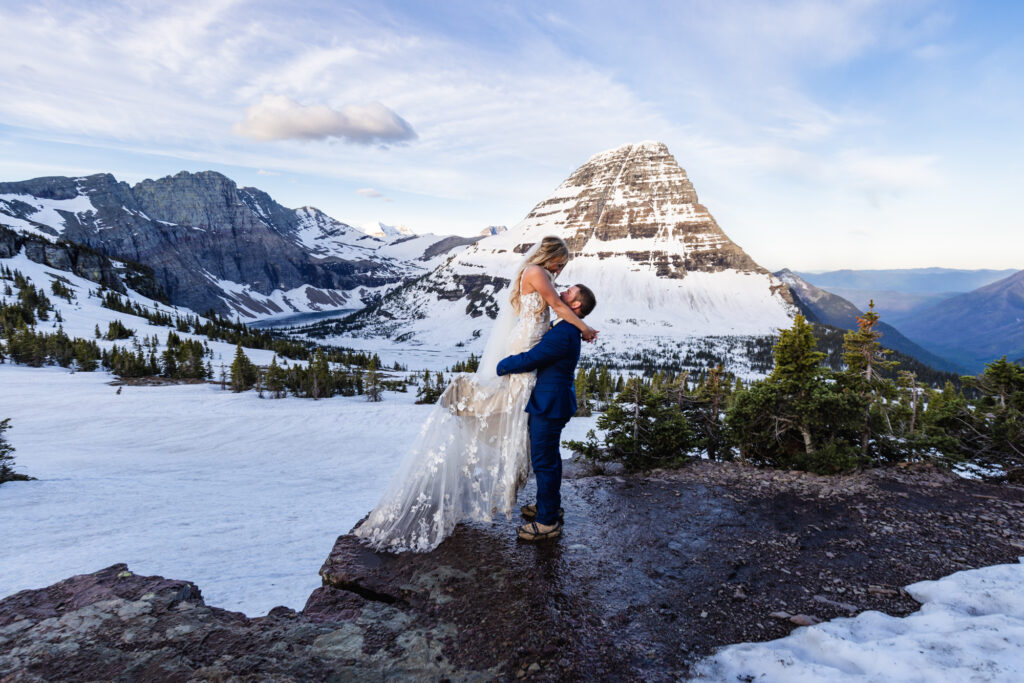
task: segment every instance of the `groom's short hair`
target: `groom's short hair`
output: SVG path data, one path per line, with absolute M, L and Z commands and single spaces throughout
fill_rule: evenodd
M 575 284 L 578 289 L 576 300 L 581 301 L 581 306 L 577 314 L 581 319 L 586 317 L 593 310 L 596 305 L 596 298 L 593 292 L 586 286 L 582 284 Z

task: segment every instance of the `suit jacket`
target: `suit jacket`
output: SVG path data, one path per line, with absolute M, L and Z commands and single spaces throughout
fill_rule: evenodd
M 497 369 L 498 376 L 537 370 L 537 381 L 526 408 L 526 412 L 550 419 L 569 419 L 575 414 L 577 407 L 574 383 L 575 369 L 579 359 L 581 344 L 581 333 L 575 326 L 563 322 L 553 326 L 532 349 L 523 353 L 507 357 L 499 362 Z

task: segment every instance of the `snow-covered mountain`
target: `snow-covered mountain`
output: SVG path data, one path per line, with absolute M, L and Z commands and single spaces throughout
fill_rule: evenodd
M 760 266 L 728 238 L 699 200 L 691 182 L 663 143 L 647 142 L 621 147 L 593 156 L 513 228 L 485 238 L 418 280 L 398 288 L 332 330 L 342 336 L 386 337 L 411 344 L 440 345 L 462 344 L 472 351 L 480 347 L 497 309 L 496 296 L 508 296 L 508 277 L 515 271 L 524 251 L 544 235 L 561 235 L 569 245 L 573 257 L 558 281 L 563 286 L 579 282 L 592 287 L 599 301 L 591 324 L 602 331 L 596 354 L 623 357 L 656 347 L 674 349 L 712 338 L 744 338 L 774 334 L 780 327 L 788 327 L 796 310 L 787 285 Z
M 77 178 L 53 177 L 0 184 L 0 224 L 28 234 L 85 245 L 111 258 L 148 265 L 172 302 L 199 311 L 213 310 L 251 320 L 287 313 L 361 307 L 390 289 L 431 269 L 444 254 L 462 247 L 472 240 L 435 235 L 381 240 L 310 207 L 286 209 L 258 188 L 239 187 L 228 178 L 216 172 L 183 173 L 130 186 L 106 173 Z

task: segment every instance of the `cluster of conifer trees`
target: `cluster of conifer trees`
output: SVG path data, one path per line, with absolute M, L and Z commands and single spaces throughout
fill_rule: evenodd
M 628 470 L 638 470 L 678 465 L 702 450 L 710 459 L 729 460 L 738 457 L 756 464 L 826 473 L 840 472 L 862 466 L 928 459 L 950 464 L 966 460 L 1012 476 L 1024 466 L 1024 368 L 1002 359 L 989 365 L 983 375 L 962 378 L 963 390 L 947 380 L 941 389 L 921 382 L 913 372 L 901 370 L 878 343 L 878 315 L 871 309 L 858 319 L 859 328 L 844 334 L 842 370 L 830 369 L 810 324 L 800 315 L 773 347 L 774 366 L 768 377 L 746 386 L 717 367 L 692 380 L 688 373 L 631 377 L 607 405 L 597 424 L 606 434 L 601 444 L 591 432 L 586 441 L 566 443 L 588 460 L 622 462 Z M 583 415 L 591 409 L 593 371 L 581 370 L 577 380 L 577 394 Z
M 284 398 L 290 394 L 297 397 L 317 399 L 340 395 L 345 396 L 364 395 L 368 401 L 380 401 L 384 390 L 406 392 L 408 383 L 403 379 L 396 380 L 384 378 L 378 369 L 381 359 L 375 354 L 371 357 L 365 370 L 356 365 L 333 367 L 328 354 L 319 348 L 306 366 L 298 365 L 278 364 L 276 355 L 266 369 L 253 364 L 239 344 L 230 371 L 230 386 L 233 391 L 238 392 L 256 389 L 262 398 L 265 391 L 270 398 Z M 227 379 L 225 375 L 223 387 L 227 388 Z

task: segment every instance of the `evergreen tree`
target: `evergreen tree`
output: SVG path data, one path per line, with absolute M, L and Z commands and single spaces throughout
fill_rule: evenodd
M 709 370 L 703 380 L 699 382 L 692 392 L 687 391 L 687 372 L 674 380 L 670 390 L 695 433 L 697 447 L 705 450 L 711 460 L 732 460 L 732 451 L 728 448 L 725 431 L 724 414 L 727 409 L 732 387 L 732 382 L 721 366 L 717 365 Z
M 1024 368 L 1008 361 L 1005 357 L 988 364 L 982 374 L 975 377 L 964 377 L 964 385 L 978 393 L 974 410 L 958 413 L 956 429 L 951 430 L 962 453 L 973 462 L 1009 473 L 1017 471 L 1013 478 L 1024 479 L 1024 438 Z
M 732 443 L 739 447 L 741 455 L 755 463 L 827 473 L 849 469 L 857 465 L 856 450 L 850 445 L 864 405 L 854 393 L 839 389 L 821 363 L 825 355 L 816 350 L 816 342 L 811 327 L 801 315 L 797 315 L 791 328 L 782 331 L 774 349 L 775 366 L 769 377 L 736 394 L 726 416 L 727 432 Z
M 575 380 L 575 390 L 577 401 L 577 410 L 575 414 L 576 417 L 588 417 L 592 415 L 592 403 L 590 395 L 589 382 L 589 375 L 586 369 L 580 368 L 577 373 Z
M 277 363 L 275 355 L 272 359 L 271 363 L 266 373 L 265 381 L 267 390 L 270 392 L 272 398 L 277 399 L 285 397 L 285 376 L 283 371 Z
M 875 329 L 879 319 L 872 300 L 866 313 L 857 319 L 859 329 L 845 333 L 843 344 L 846 370 L 840 377 L 843 386 L 856 394 L 864 405 L 862 423 L 860 431 L 860 451 L 862 456 L 872 458 L 898 459 L 902 457 L 900 435 L 895 434 L 889 412 L 897 393 L 895 383 L 884 374 L 898 364 L 886 358 L 893 352 L 882 347 L 878 341 L 882 334 Z M 869 452 L 872 445 L 874 452 Z
M 6 439 L 5 434 L 10 425 L 10 418 L 0 419 L 0 484 L 10 481 L 23 481 L 32 480 L 33 478 L 23 474 L 20 474 L 14 471 L 15 462 L 13 454 L 15 449 Z
M 334 385 L 333 376 L 328 362 L 324 354 L 321 349 L 317 349 L 309 366 L 309 377 L 310 387 L 307 394 L 315 400 L 320 398 L 333 396 L 334 392 Z
M 257 369 L 248 358 L 245 354 L 240 343 L 236 347 L 236 353 L 231 368 L 231 381 L 232 391 L 237 392 L 241 392 L 252 388 L 255 383 Z
M 631 378 L 598 419 L 597 426 L 605 432 L 603 445 L 599 445 L 591 429 L 586 442 L 570 441 L 565 444 L 586 458 L 595 462 L 608 461 L 621 462 L 628 471 L 639 471 L 659 467 L 677 466 L 688 459 L 688 451 L 694 446 L 694 437 L 677 402 L 641 378 Z
M 382 390 L 379 376 L 377 370 L 376 359 L 372 359 L 367 372 L 366 384 L 365 388 L 366 392 L 366 400 L 372 402 L 378 402 L 382 400 Z

